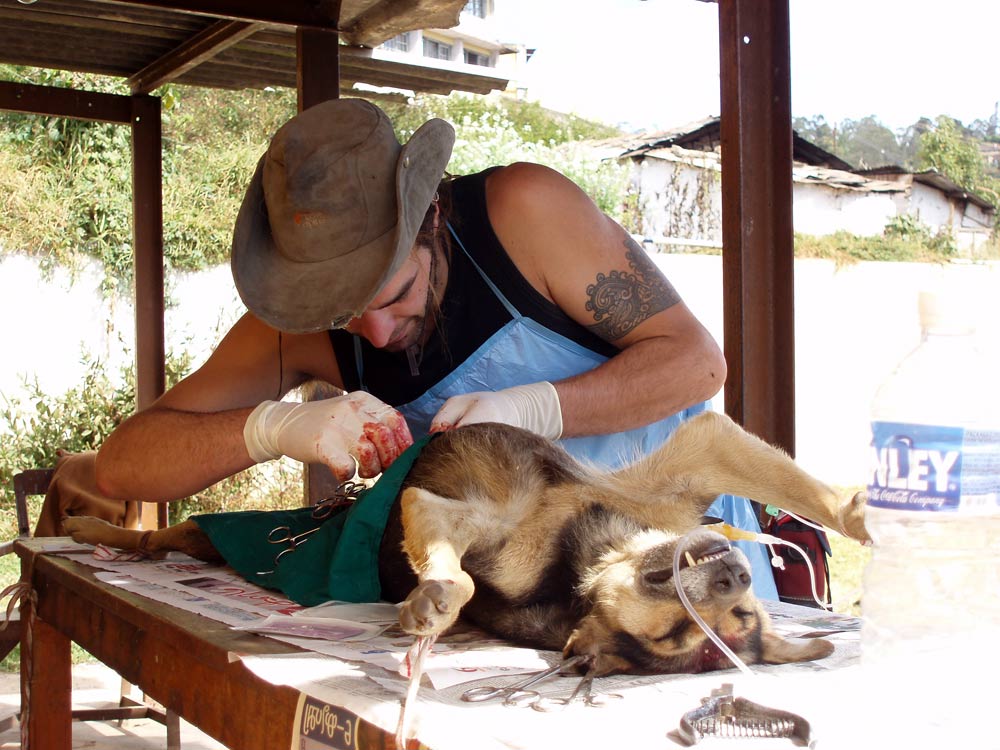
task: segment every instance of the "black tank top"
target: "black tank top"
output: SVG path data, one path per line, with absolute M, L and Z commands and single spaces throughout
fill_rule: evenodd
M 364 388 L 392 406 L 400 406 L 417 398 L 459 366 L 512 317 L 453 239 L 447 283 L 436 328 L 425 345 L 418 375 L 412 375 L 405 353 L 376 349 L 361 337 Z M 493 231 L 486 208 L 485 179 L 495 167 L 479 173 L 456 178 L 443 185 L 441 189 L 450 191 L 451 213 L 449 220 L 464 247 L 493 283 L 521 314 L 599 354 L 611 357 L 618 350 L 575 322 L 533 288 L 517 269 Z M 361 389 L 355 353 L 354 336 L 341 328 L 328 331 L 346 391 Z

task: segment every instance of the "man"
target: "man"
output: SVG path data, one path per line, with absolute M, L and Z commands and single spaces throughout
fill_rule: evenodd
M 375 476 L 411 443 L 410 436 L 482 421 L 503 421 L 560 440 L 576 456 L 611 467 L 652 449 L 723 386 L 727 366 L 717 345 L 638 245 L 570 180 L 540 165 L 516 164 L 442 183 L 455 135 L 450 124 L 429 120 L 401 148 L 383 111 L 361 99 L 328 101 L 300 113 L 278 131 L 254 174 L 234 229 L 232 267 L 237 287 L 249 310 L 201 368 L 114 431 L 99 451 L 98 484 L 108 495 L 159 502 L 187 496 L 254 463 L 286 455 L 301 461 L 326 463 L 338 478 Z M 299 404 L 279 401 L 289 390 L 315 379 L 349 392 L 345 396 Z M 726 519 L 744 526 L 756 524 L 745 500 L 727 498 Z

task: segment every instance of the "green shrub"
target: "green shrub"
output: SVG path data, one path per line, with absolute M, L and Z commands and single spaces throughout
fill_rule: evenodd
M 883 261 L 947 263 L 958 255 L 957 243 L 951 233 L 945 229 L 933 234 L 928 227 L 911 215 L 903 214 L 895 217 L 886 224 L 882 235 L 862 236 L 843 231 L 823 236 L 795 234 L 795 257 L 832 259 L 844 265 L 862 261 Z M 995 245 L 988 250 L 988 254 L 997 255 L 997 249 Z
M 102 362 L 84 356 L 85 371 L 80 383 L 60 395 L 53 396 L 43 392 L 37 381 L 26 383 L 26 396 L 13 399 L 3 399 L 0 409 L 0 539 L 9 539 L 17 534 L 12 483 L 13 474 L 27 468 L 55 466 L 58 450 L 77 452 L 96 450 L 111 431 L 135 410 L 135 381 L 133 367 L 122 370 L 118 383 L 113 382 Z M 191 498 L 171 503 L 170 516 L 181 518 L 193 513 L 235 509 L 277 507 L 294 507 L 302 503 L 301 468 L 292 462 L 277 462 L 249 470 L 213 486 Z M 182 377 L 189 368 L 190 356 L 168 356 L 167 381 L 170 386 Z M 36 500 L 31 519 L 38 517 Z
M 0 112 L 0 246 L 41 257 L 44 264 L 73 266 L 86 256 L 99 259 L 105 268 L 104 293 L 126 293 L 132 278 L 132 238 L 130 131 L 127 126 Z M 163 113 L 163 191 L 164 255 L 166 268 L 193 272 L 228 260 L 233 223 L 254 167 L 276 129 L 296 112 L 296 93 L 288 89 L 234 92 L 169 85 L 159 90 Z M 584 138 L 602 138 L 618 133 L 614 128 L 573 116 L 557 115 L 534 103 L 455 94 L 449 97 L 421 96 L 404 105 L 383 104 L 403 140 L 430 116 L 444 117 L 456 125 L 460 137 L 450 168 L 457 175 L 519 160 L 536 161 L 558 169 L 580 184 L 606 212 L 622 221 L 626 199 L 627 169 L 617 163 L 600 161 L 570 145 Z M 118 82 L 97 76 L 0 66 L 0 75 L 9 80 L 127 94 Z

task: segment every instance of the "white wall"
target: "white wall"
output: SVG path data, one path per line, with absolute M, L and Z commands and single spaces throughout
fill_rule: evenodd
M 794 232 L 819 236 L 828 235 L 840 230 L 863 236 L 880 235 L 888 221 L 898 213 L 891 193 L 863 193 L 856 191 L 832 189 L 826 186 L 797 183 L 793 183 L 793 214 Z
M 880 235 L 889 221 L 898 215 L 912 214 L 933 231 L 951 230 L 964 257 L 976 258 L 976 250 L 990 240 L 991 226 L 987 214 L 977 207 L 950 200 L 941 191 L 914 181 L 910 192 L 865 192 L 798 180 L 793 183 L 793 230 L 798 233 L 825 236 L 841 230 L 862 236 Z M 663 243 L 664 238 L 689 238 L 721 246 L 721 178 L 716 155 L 707 152 L 699 165 L 666 156 L 649 156 L 640 161 L 636 169 L 642 216 L 642 235 L 656 243 Z M 696 152 L 685 152 L 688 160 L 700 158 Z
M 721 224 L 721 174 L 715 168 L 696 168 L 680 162 L 648 157 L 638 165 L 639 195 L 642 202 L 643 234 L 657 243 L 666 238 L 688 238 L 721 244 L 722 233 Z
M 0 260 L 0 311 L 4 346 L 0 364 L 0 398 L 22 396 L 24 377 L 37 378 L 43 391 L 58 394 L 79 383 L 85 370 L 81 360 L 85 351 L 90 358 L 107 363 L 109 374 L 115 375 L 132 359 L 135 325 L 133 308 L 129 299 L 103 300 L 100 290 L 101 272 L 97 263 L 87 264 L 73 273 L 61 267 L 48 275 L 42 272 L 35 260 L 19 255 L 5 255 Z M 244 310 L 236 292 L 228 266 L 197 274 L 181 274 L 172 280 L 168 296 L 174 304 L 166 311 L 165 328 L 168 348 L 191 351 L 199 360 L 206 357 L 220 337 Z
M 838 269 L 831 260 L 799 260 L 795 263 L 797 458 L 804 467 L 830 483 L 851 486 L 865 483 L 869 404 L 879 383 L 919 340 L 915 298 L 919 290 L 953 283 L 988 305 L 1000 299 L 1000 262 L 947 266 L 911 263 L 864 263 Z M 62 270 L 45 280 L 32 260 L 11 255 L 0 261 L 0 310 L 5 345 L 0 363 L 0 394 L 20 394 L 19 373 L 37 373 L 45 389 L 56 394 L 77 383 L 81 377 L 80 354 L 84 349 L 107 361 L 122 362 L 135 332 L 131 309 L 126 302 L 105 303 L 100 300 L 97 268 L 86 268 L 75 280 Z M 196 363 L 206 357 L 223 332 L 243 312 L 227 266 L 209 272 L 176 278 L 171 295 L 178 303 L 167 313 L 168 346 L 184 346 L 197 353 Z M 657 254 L 653 256 L 687 303 L 721 344 L 723 340 L 721 256 Z M 1000 351 L 1000 315 L 986 310 L 981 317 L 985 337 Z M 716 407 L 723 409 L 721 392 Z

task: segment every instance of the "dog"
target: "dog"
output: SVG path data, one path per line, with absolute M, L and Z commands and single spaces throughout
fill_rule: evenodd
M 693 673 L 730 667 L 729 659 L 706 636 L 678 599 L 678 579 L 697 613 L 744 662 L 775 664 L 819 659 L 832 653 L 833 645 L 820 639 L 791 641 L 772 631 L 768 616 L 750 591 L 750 568 L 746 557 L 723 536 L 700 526 L 705 513 L 717 495 L 734 494 L 785 508 L 864 542 L 864 493 L 845 499 L 798 467 L 789 456 L 754 436 L 723 415 L 707 411 L 683 423 L 657 451 L 619 470 L 601 473 L 578 462 L 557 444 L 521 429 L 495 423 L 475 424 L 440 434 L 418 457 L 393 505 L 380 547 L 379 570 L 383 599 L 402 603 L 399 617 L 402 630 L 417 636 L 440 636 L 461 617 L 519 645 L 583 656 L 587 671 L 597 676 L 615 673 Z M 98 520 L 76 517 L 64 522 L 75 541 L 151 551 L 179 550 L 202 560 L 218 560 L 219 554 L 193 520 L 152 532 L 121 529 Z M 676 545 L 685 545 L 679 571 L 672 568 Z

